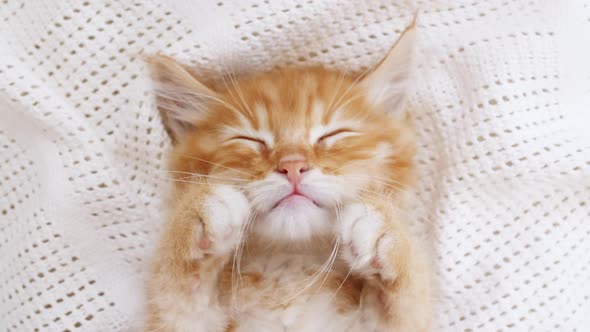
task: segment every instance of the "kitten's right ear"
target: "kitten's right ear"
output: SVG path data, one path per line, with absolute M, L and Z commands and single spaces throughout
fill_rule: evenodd
M 416 38 L 416 24 L 417 14 L 415 14 L 413 19 L 409 26 L 403 31 L 400 37 L 387 54 L 376 67 L 363 78 L 360 83 L 367 93 L 367 100 L 374 104 L 380 105 L 384 105 L 391 114 L 400 114 L 403 110 L 410 83 L 413 66 L 413 62 L 414 46 Z
M 202 83 L 185 67 L 172 58 L 161 55 L 157 55 L 146 58 L 151 74 L 155 89 L 157 106 L 160 112 L 166 129 L 175 144 L 186 132 L 191 130 L 196 122 L 200 120 L 206 112 L 212 99 L 217 98 L 215 92 L 207 87 Z

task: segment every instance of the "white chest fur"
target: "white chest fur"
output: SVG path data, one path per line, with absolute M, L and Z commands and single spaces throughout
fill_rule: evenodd
M 246 262 L 241 270 L 242 277 L 234 275 L 233 280 L 238 283 L 224 300 L 232 308 L 232 315 L 235 321 L 236 331 L 361 331 L 369 331 L 375 329 L 376 320 L 368 317 L 361 317 L 359 308 L 361 285 L 356 285 L 344 267 L 336 258 L 332 265 L 329 260 L 312 255 L 288 254 L 280 254 L 270 257 L 253 259 Z

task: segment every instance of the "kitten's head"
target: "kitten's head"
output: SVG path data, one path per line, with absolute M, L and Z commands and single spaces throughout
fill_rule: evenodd
M 410 26 L 383 60 L 368 73 L 354 78 L 344 73 L 321 69 L 285 69 L 243 78 L 227 77 L 219 82 L 204 84 L 188 69 L 168 57 L 152 57 L 150 63 L 158 94 L 158 104 L 169 132 L 175 144 L 171 167 L 179 184 L 208 181 L 213 184 L 230 184 L 243 191 L 252 202 L 255 232 L 270 239 L 303 240 L 330 233 L 336 220 L 335 216 L 342 205 L 352 201 L 361 201 L 401 191 L 410 179 L 414 151 L 412 131 L 403 110 L 406 89 L 408 84 L 415 29 Z

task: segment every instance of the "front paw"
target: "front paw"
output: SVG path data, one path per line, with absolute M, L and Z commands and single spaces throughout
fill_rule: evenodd
M 197 251 L 203 254 L 224 254 L 234 249 L 239 243 L 244 232 L 245 223 L 249 215 L 249 202 L 243 193 L 229 186 L 221 185 L 212 188 L 210 193 L 202 200 L 196 203 L 195 207 L 197 214 L 196 219 L 197 225 L 195 232 Z
M 392 228 L 387 225 L 384 214 L 364 204 L 359 204 L 348 205 L 342 212 L 339 228 L 342 244 L 342 254 L 343 258 L 350 266 L 351 271 L 362 276 L 369 277 L 378 277 L 385 280 L 393 281 L 397 275 L 394 263 L 391 258 L 395 246 L 396 240 Z

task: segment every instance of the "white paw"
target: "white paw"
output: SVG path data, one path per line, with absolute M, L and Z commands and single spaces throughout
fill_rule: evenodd
M 234 249 L 241 240 L 241 236 L 243 233 L 243 227 L 249 215 L 249 202 L 243 193 L 229 186 L 220 185 L 213 188 L 213 191 L 207 199 L 200 205 L 200 218 L 203 228 L 199 235 L 198 248 L 208 253 L 226 253 Z
M 345 208 L 342 213 L 340 223 L 340 232 L 342 243 L 342 253 L 344 260 L 349 263 L 352 271 L 367 276 L 377 275 L 391 280 L 395 279 L 396 275 L 392 262 L 387 258 L 391 256 L 391 251 L 394 245 L 394 236 L 386 231 L 385 223 L 382 215 L 377 211 L 364 204 L 351 204 Z

